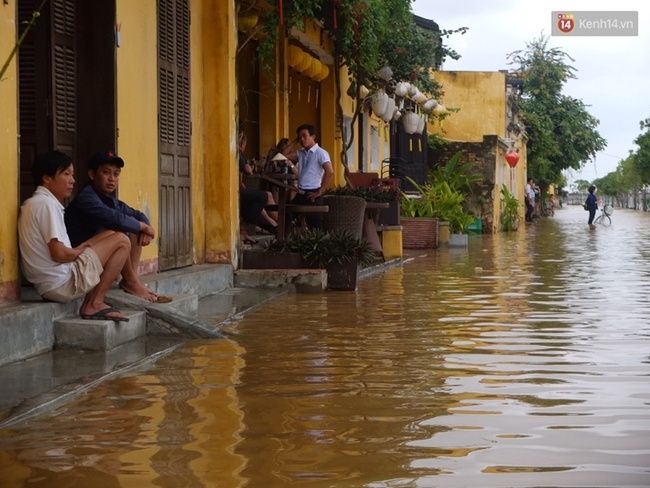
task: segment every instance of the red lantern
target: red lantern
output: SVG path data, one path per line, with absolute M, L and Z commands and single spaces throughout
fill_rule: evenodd
M 510 150 L 507 154 L 506 152 L 505 158 L 508 164 L 511 168 L 515 168 L 519 160 L 519 155 L 516 151 L 512 150 Z

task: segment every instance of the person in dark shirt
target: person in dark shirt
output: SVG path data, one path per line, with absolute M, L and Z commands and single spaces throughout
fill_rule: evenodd
M 148 301 L 159 303 L 168 303 L 172 298 L 156 294 L 150 290 L 141 282 L 137 272 L 143 247 L 149 245 L 155 237 L 155 231 L 148 218 L 144 213 L 129 206 L 114 196 L 125 161 L 112 151 L 100 151 L 90 159 L 88 173 L 90 184 L 81 190 L 65 210 L 65 223 L 72 245 L 76 246 L 102 231 L 107 229 L 123 232 L 129 236 L 131 243 L 130 259 L 127 259 L 121 272 L 120 288 L 126 292 Z

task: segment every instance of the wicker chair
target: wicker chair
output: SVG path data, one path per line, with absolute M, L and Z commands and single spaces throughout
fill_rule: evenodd
M 363 198 L 355 196 L 341 195 L 325 195 L 322 202 L 329 207 L 329 211 L 323 215 L 323 229 L 327 231 L 344 230 L 348 232 L 358 240 L 362 237 L 364 223 L 366 202 Z

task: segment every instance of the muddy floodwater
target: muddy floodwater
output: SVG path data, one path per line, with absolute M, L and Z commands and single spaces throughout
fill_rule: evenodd
M 105 381 L 60 407 L 0 433 L 0 487 L 66 487 L 350 487 L 650 487 L 650 215 L 616 209 L 611 226 L 589 231 L 582 207 L 568 207 L 513 233 L 471 237 L 469 248 L 409 253 L 406 263 L 362 280 L 357 292 L 331 292 L 314 295 L 284 295 L 226 326 L 229 339 L 188 342 L 148 367 Z

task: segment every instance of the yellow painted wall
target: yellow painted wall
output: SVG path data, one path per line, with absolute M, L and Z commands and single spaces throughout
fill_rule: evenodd
M 18 156 L 17 93 L 16 58 L 14 58 L 0 81 L 0 174 L 4 182 L 0 198 L 0 205 L 3 209 L 3 216 L 0 220 L 0 303 L 17 299 L 18 295 L 19 260 L 17 240 L 18 194 Z M 4 65 L 15 43 L 16 37 L 16 3 L 11 1 L 9 5 L 0 4 L 0 67 Z
M 192 56 L 192 119 L 193 129 L 192 142 L 193 176 L 192 180 L 195 254 L 199 256 L 204 253 L 206 262 L 237 263 L 237 255 L 239 219 L 237 129 L 238 125 L 235 62 L 237 45 L 236 16 L 234 2 L 227 0 L 191 0 L 192 16 L 191 36 Z
M 506 97 L 506 74 L 501 72 L 470 72 L 458 71 L 454 72 L 440 71 L 433 74 L 434 79 L 443 86 L 444 96 L 441 101 L 448 108 L 458 108 L 458 112 L 451 113 L 445 120 L 439 123 L 430 123 L 428 127 L 429 133 L 436 133 L 449 140 L 469 142 L 481 142 L 484 135 L 495 135 L 503 139 L 510 139 L 506 131 L 507 110 Z M 525 142 L 520 138 L 512 142 L 512 147 L 519 149 L 520 159 L 514 171 L 510 169 L 504 157 L 509 148 L 510 140 L 504 147 L 501 143 L 497 149 L 495 175 L 495 183 L 493 191 L 493 211 L 495 228 L 500 231 L 500 191 L 503 183 L 522 203 L 524 199 L 524 189 L 526 181 L 527 165 Z M 520 214 L 523 216 L 523 205 Z
M 116 5 L 117 22 L 121 24 L 121 45 L 117 50 L 117 120 L 118 132 L 117 153 L 126 161 L 120 180 L 119 197 L 128 204 L 145 212 L 150 218 L 153 225 L 157 232 L 159 228 L 158 134 L 157 115 L 158 111 L 157 82 L 157 0 L 117 0 Z M 142 260 L 157 263 L 158 253 L 157 239 L 143 249 Z
M 500 72 L 481 72 L 442 71 L 434 73 L 434 79 L 443 86 L 444 95 L 442 102 L 446 108 L 459 108 L 458 112 L 452 114 L 440 124 L 430 124 L 429 132 L 438 133 L 449 139 L 470 142 L 477 142 L 482 141 L 484 135 L 495 135 L 503 137 L 505 133 L 506 106 L 505 101 L 506 92 L 505 79 L 505 74 Z

